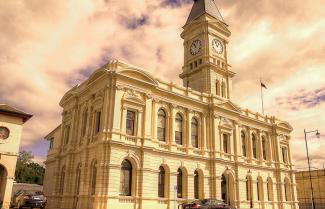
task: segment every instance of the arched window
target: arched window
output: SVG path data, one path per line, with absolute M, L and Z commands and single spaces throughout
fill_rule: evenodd
M 266 140 L 264 136 L 262 136 L 262 148 L 263 160 L 267 160 L 267 153 Z
M 219 95 L 220 97 L 220 85 L 218 80 L 216 80 L 216 95 Z
M 165 197 L 165 182 L 166 184 L 165 177 L 165 169 L 161 166 L 159 167 L 158 182 L 158 197 L 163 198 Z
M 182 141 L 183 136 L 182 132 L 183 128 L 183 120 L 182 116 L 178 113 L 177 112 L 175 119 L 175 140 L 176 144 L 182 145 L 183 143 L 183 139 Z
M 229 135 L 227 134 L 223 134 L 223 149 L 224 153 L 230 153 L 229 146 Z
M 194 173 L 194 197 L 195 199 L 199 199 L 200 198 L 199 191 L 199 185 L 200 187 L 199 182 L 199 172 L 198 174 L 197 169 Z
M 252 134 L 252 144 L 253 154 L 253 158 L 255 158 L 256 160 L 257 156 L 257 140 L 255 134 Z
M 80 190 L 80 186 L 81 170 L 81 166 L 80 163 L 77 167 L 76 172 L 75 189 L 75 194 L 78 195 L 79 195 Z
M 158 140 L 161 141 L 165 141 L 166 139 L 166 114 L 164 110 L 163 109 L 159 109 L 158 113 L 157 136 Z
M 273 201 L 274 200 L 273 197 L 273 182 L 271 178 L 269 177 L 267 181 L 267 185 L 268 197 L 268 201 Z
M 131 163 L 127 160 L 124 160 L 121 165 L 121 169 L 120 186 L 120 195 L 125 196 L 131 196 L 132 188 L 132 167 Z
M 85 136 L 86 134 L 87 125 L 88 119 L 88 109 L 85 109 L 83 113 L 82 122 L 82 131 L 81 129 L 82 133 L 82 136 Z
M 246 144 L 246 136 L 244 132 L 245 131 L 241 131 L 241 136 L 242 150 L 242 155 L 246 157 L 247 157 Z
M 192 118 L 191 123 L 191 139 L 192 145 L 194 148 L 198 148 L 199 144 L 198 143 L 198 121 L 194 118 Z
M 290 184 L 290 180 L 286 177 L 284 180 L 284 188 L 285 200 L 287 201 L 291 201 L 291 193 Z
M 183 173 L 181 169 L 179 168 L 177 172 L 177 196 L 178 198 L 182 198 L 183 196 Z
M 96 187 L 97 173 L 97 163 L 95 160 L 92 164 L 91 169 L 90 182 L 89 180 L 90 184 L 90 194 L 93 195 L 94 195 L 96 191 Z
M 263 190 L 263 181 L 261 177 L 259 176 L 257 179 L 257 191 L 258 201 L 263 201 L 264 197 Z
M 64 165 L 61 171 L 60 180 L 59 193 L 62 194 L 63 194 L 65 181 L 65 167 Z

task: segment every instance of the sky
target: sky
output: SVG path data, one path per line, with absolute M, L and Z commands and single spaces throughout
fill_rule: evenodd
M 0 103 L 6 103 L 33 114 L 33 118 L 25 124 L 21 144 L 21 150 L 32 151 L 37 162 L 45 161 L 49 145 L 43 138 L 60 123 L 62 110 L 58 103 L 65 92 L 88 77 L 100 66 L 112 59 L 119 59 L 143 68 L 160 78 L 181 85 L 181 81 L 178 76 L 181 72 L 183 61 L 183 44 L 180 34 L 189 14 L 193 1 L 187 0 L 51 0 L 44 1 L 33 0 L 0 1 L 0 75 L 1 79 Z M 264 92 L 265 113 L 287 121 L 294 127 L 291 139 L 292 152 L 294 163 L 299 170 L 307 167 L 304 139 L 304 127 L 309 131 L 317 129 L 322 133 L 318 140 L 313 133 L 307 135 L 313 167 L 322 168 L 325 163 L 325 158 L 322 152 L 325 148 L 325 13 L 325 6 L 323 0 L 215 0 L 226 23 L 232 33 L 228 47 L 229 60 L 236 75 L 234 79 L 233 101 L 243 107 L 261 113 L 260 88 L 259 81 L 261 77 L 267 88 Z

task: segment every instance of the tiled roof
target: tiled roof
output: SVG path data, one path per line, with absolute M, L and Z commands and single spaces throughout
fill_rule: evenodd
M 192 21 L 196 19 L 202 15 L 206 13 L 217 19 L 222 22 L 225 23 L 221 14 L 220 13 L 218 8 L 216 4 L 216 0 L 194 0 L 194 4 L 191 11 L 186 23 L 187 24 Z
M 12 107 L 6 104 L 0 104 L 0 113 L 9 115 L 22 118 L 24 122 L 31 118 L 33 116 L 30 114 L 26 113 L 22 111 Z

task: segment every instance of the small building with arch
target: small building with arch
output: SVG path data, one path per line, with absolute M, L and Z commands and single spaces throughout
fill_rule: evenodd
M 17 157 L 19 153 L 19 146 L 20 146 L 23 124 L 32 117 L 32 115 L 5 104 L 0 104 L 0 209 L 9 209 L 11 199 L 13 184 L 14 183 Z

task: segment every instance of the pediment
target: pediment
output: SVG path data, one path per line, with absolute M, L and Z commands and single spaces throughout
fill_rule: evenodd
M 146 83 L 151 85 L 158 86 L 158 82 L 149 74 L 141 70 L 134 68 L 126 68 L 128 69 L 123 69 L 118 71 L 117 73 L 124 76 L 128 77 L 132 79 L 138 80 L 138 81 Z
M 239 107 L 230 101 L 224 101 L 226 102 L 221 102 L 216 105 L 218 107 L 222 109 L 223 109 L 234 112 L 239 113 L 241 113 L 241 111 Z
M 132 90 L 129 90 L 125 92 L 123 96 L 123 101 L 125 101 L 138 104 L 141 105 L 145 105 L 145 102 L 143 96 L 139 93 Z
M 289 123 L 282 121 L 277 123 L 277 127 L 278 127 L 290 130 L 291 130 L 292 132 L 293 128 Z
M 88 79 L 87 81 L 87 85 L 91 83 L 96 80 L 104 74 L 106 73 L 106 70 L 102 69 L 99 69 L 97 70 L 93 73 L 91 75 Z

